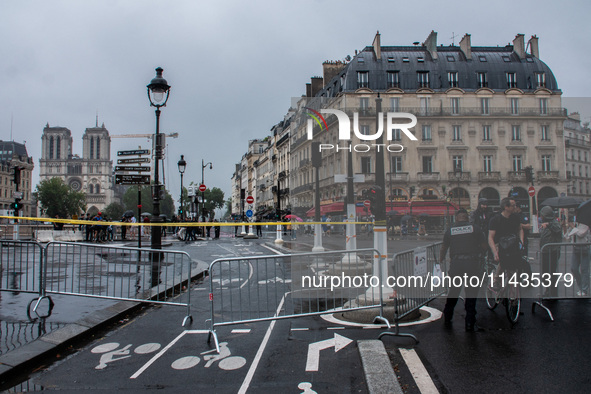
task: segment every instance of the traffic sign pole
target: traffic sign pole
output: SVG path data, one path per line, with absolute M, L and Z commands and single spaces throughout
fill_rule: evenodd
M 529 200 L 530 222 L 532 225 L 532 233 L 536 234 L 539 233 L 538 221 L 536 216 L 534 216 L 533 197 L 534 199 L 535 194 L 535 190 L 534 186 L 530 186 L 528 189 Z

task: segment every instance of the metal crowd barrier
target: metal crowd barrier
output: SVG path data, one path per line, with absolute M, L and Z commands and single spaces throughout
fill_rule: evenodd
M 208 341 L 213 337 L 219 353 L 219 345 L 216 328 L 220 326 L 325 314 L 331 311 L 343 312 L 373 308 L 380 308 L 379 320 L 383 320 L 382 297 L 382 286 L 372 286 L 373 256 L 380 254 L 374 249 L 361 249 L 352 251 L 339 251 L 218 259 L 209 265 L 211 317 L 208 321 L 210 333 Z M 380 266 L 384 262 L 381 257 L 376 265 Z
M 183 325 L 192 318 L 190 314 L 190 291 L 188 291 L 192 276 L 192 269 L 196 267 L 187 253 L 178 251 L 157 250 L 62 242 L 50 242 L 44 247 L 37 243 L 31 242 L 7 241 L 1 241 L 2 283 L 0 290 L 6 291 L 38 293 L 37 302 L 33 310 L 36 311 L 42 299 L 48 298 L 52 309 L 53 303 L 49 294 L 71 295 L 105 299 L 151 303 L 157 303 L 185 307 L 187 313 L 183 321 Z
M 418 340 L 414 335 L 407 333 L 400 333 L 399 325 L 402 320 L 437 298 L 447 293 L 447 288 L 443 286 L 443 283 L 433 278 L 435 265 L 439 263 L 441 272 L 447 272 L 446 262 L 438 262 L 442 242 L 398 253 L 394 256 L 392 265 L 390 265 L 388 274 L 394 291 L 393 297 L 394 307 L 394 332 L 389 331 L 381 333 L 379 337 L 391 335 L 396 336 L 412 337 L 418 344 Z
M 0 291 L 9 291 L 17 293 L 34 293 L 42 295 L 43 283 L 43 247 L 39 244 L 35 242 L 15 241 L 2 239 L 0 243 Z
M 532 265 L 532 275 L 527 284 L 533 286 L 537 291 L 538 299 L 532 303 L 532 312 L 536 312 L 534 307 L 538 306 L 546 311 L 552 321 L 554 321 L 553 315 L 549 308 L 544 304 L 544 300 L 553 300 L 573 298 L 590 298 L 590 249 L 591 243 L 550 243 L 543 246 L 535 259 L 536 263 Z

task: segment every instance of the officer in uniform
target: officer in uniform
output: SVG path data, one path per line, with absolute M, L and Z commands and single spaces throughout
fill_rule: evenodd
M 476 323 L 476 300 L 479 288 L 478 286 L 471 287 L 469 279 L 473 276 L 482 278 L 482 269 L 479 256 L 486 248 L 487 244 L 482 230 L 476 225 L 470 223 L 468 214 L 465 209 L 459 209 L 456 214 L 456 222 L 445 231 L 442 247 L 440 251 L 440 261 L 444 262 L 449 249 L 451 263 L 448 272 L 452 284 L 449 289 L 447 300 L 444 310 L 444 321 L 446 327 L 451 327 L 453 312 L 458 300 L 462 287 L 465 287 L 466 298 L 465 303 L 466 316 L 465 323 L 466 332 L 478 330 Z M 461 286 L 454 286 L 453 284 L 460 284 L 460 278 L 453 280 L 457 277 L 461 278 Z

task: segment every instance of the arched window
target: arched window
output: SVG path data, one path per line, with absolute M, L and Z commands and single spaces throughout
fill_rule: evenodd
M 56 159 L 60 159 L 61 153 L 61 138 L 58 136 L 56 139 Z
M 90 139 L 90 157 L 88 158 L 93 159 L 94 151 L 94 139 L 92 136 Z
M 94 187 L 91 183 L 91 185 L 89 185 L 89 194 L 94 194 Z
M 101 138 L 97 137 L 96 146 L 96 159 L 99 159 L 100 157 L 100 139 Z
M 54 141 L 53 136 L 51 136 L 49 140 L 49 159 L 53 159 Z
M 98 194 L 100 193 L 100 185 L 97 184 L 96 187 L 95 193 Z

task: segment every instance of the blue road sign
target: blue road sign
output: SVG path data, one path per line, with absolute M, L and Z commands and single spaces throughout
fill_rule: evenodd
M 249 209 L 249 210 L 246 211 L 246 216 L 250 218 L 251 217 L 253 216 L 253 211 Z

